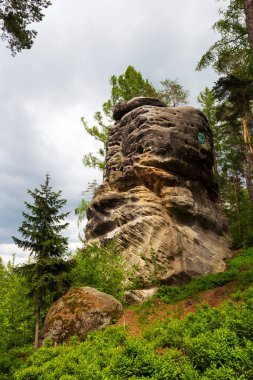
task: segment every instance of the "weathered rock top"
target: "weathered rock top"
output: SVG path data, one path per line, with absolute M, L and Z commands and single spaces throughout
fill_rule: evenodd
M 152 283 L 153 279 L 168 283 L 182 283 L 195 276 L 224 270 L 225 266 L 224 260 L 230 253 L 228 249 L 229 240 L 227 222 L 222 210 L 215 173 L 212 133 L 205 115 L 200 111 L 192 107 L 166 107 L 161 101 L 151 98 L 135 98 L 127 102 L 116 106 L 114 111 L 116 122 L 109 129 L 106 157 L 106 169 L 103 183 L 96 193 L 87 213 L 88 221 L 85 232 L 87 240 L 98 239 L 103 243 L 115 237 L 119 242 L 130 266 L 136 268 L 137 276 L 145 284 Z
M 141 106 L 148 105 L 160 107 L 166 107 L 165 103 L 155 98 L 147 97 L 136 97 L 126 102 L 120 102 L 115 105 L 113 112 L 113 116 L 114 120 L 118 121 L 119 120 L 126 114 L 131 111 Z

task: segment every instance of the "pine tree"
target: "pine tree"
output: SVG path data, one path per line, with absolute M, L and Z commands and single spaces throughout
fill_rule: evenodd
M 104 161 L 105 157 L 106 143 L 108 139 L 108 132 L 109 124 L 113 121 L 112 115 L 115 104 L 120 101 L 127 101 L 135 97 L 141 96 L 152 97 L 160 97 L 160 94 L 148 80 L 143 78 L 141 73 L 136 70 L 133 66 L 128 66 L 124 74 L 117 77 L 114 74 L 110 79 L 111 91 L 110 98 L 102 104 L 103 113 L 99 111 L 95 113 L 94 118 L 96 125 L 89 127 L 83 116 L 81 119 L 85 130 L 90 135 L 103 144 L 98 153 L 98 156 L 91 153 L 84 155 L 83 161 L 84 167 L 97 168 L 104 171 L 105 165 Z
M 36 325 L 35 332 L 35 347 L 37 350 L 39 343 L 39 329 L 41 310 L 46 307 L 68 287 L 68 274 L 67 274 L 69 263 L 64 260 L 68 245 L 68 238 L 61 236 L 61 231 L 67 227 L 69 223 L 63 223 L 63 220 L 67 217 L 69 213 L 60 213 L 61 208 L 66 204 L 66 200 L 60 198 L 61 191 L 54 192 L 49 184 L 50 177 L 47 173 L 45 182 L 40 189 L 36 188 L 34 191 L 28 190 L 28 194 L 35 200 L 33 204 L 25 202 L 26 207 L 28 211 L 23 213 L 24 220 L 18 230 L 24 239 L 13 237 L 14 242 L 21 248 L 30 251 L 30 257 L 34 260 L 30 263 L 25 265 L 20 268 L 21 273 L 26 277 L 29 285 L 30 291 L 29 295 L 33 299 L 35 306 Z
M 163 88 L 163 89 L 159 91 L 159 98 L 164 101 L 167 105 L 175 107 L 181 104 L 187 104 L 188 102 L 189 91 L 184 89 L 182 85 L 180 85 L 177 79 L 173 80 L 169 79 L 166 79 L 160 82 Z
M 37 34 L 35 30 L 29 28 L 30 24 L 34 24 L 35 22 L 39 22 L 44 18 L 43 9 L 45 9 L 52 4 L 50 0 L 30 0 L 22 1 L 0 0 L 0 38 L 8 44 L 8 48 L 10 48 L 13 56 L 15 56 L 17 52 L 20 52 L 24 49 L 29 49 L 33 46 L 33 41 Z

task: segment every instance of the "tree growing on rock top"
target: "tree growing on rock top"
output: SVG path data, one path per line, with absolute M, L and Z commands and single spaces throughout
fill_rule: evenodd
M 108 139 L 108 123 L 112 122 L 112 114 L 115 104 L 120 101 L 127 101 L 135 97 L 141 96 L 152 97 L 158 97 L 160 96 L 152 84 L 148 79 L 144 79 L 141 73 L 136 70 L 133 66 L 128 66 L 124 74 L 118 76 L 112 75 L 110 79 L 111 91 L 110 97 L 102 106 L 103 114 L 99 111 L 94 114 L 94 118 L 96 125 L 89 127 L 84 117 L 81 118 L 85 131 L 97 140 L 102 143 L 102 146 L 98 153 L 100 156 L 96 156 L 91 153 L 85 154 L 83 158 L 83 163 L 85 167 L 97 168 L 103 170 L 104 168 L 105 146 Z M 105 116 L 106 120 L 103 120 Z
M 129 65 L 124 73 L 118 76 L 112 75 L 110 79 L 111 90 L 110 97 L 102 106 L 102 112 L 99 111 L 94 114 L 94 119 L 97 125 L 89 126 L 84 117 L 81 118 L 82 123 L 85 130 L 88 134 L 101 143 L 101 147 L 96 155 L 90 152 L 84 155 L 83 160 L 84 167 L 95 168 L 103 171 L 105 167 L 105 155 L 106 145 L 108 138 L 108 132 L 109 124 L 113 120 L 112 115 L 115 104 L 120 101 L 127 101 L 137 96 L 156 97 L 160 97 L 159 93 L 148 79 L 144 79 L 141 73 L 134 68 L 133 66 Z M 89 202 L 84 199 L 82 199 L 78 206 L 74 209 L 78 219 L 78 224 L 83 221 L 86 216 L 86 214 Z M 92 196 L 98 186 L 96 181 L 92 183 L 89 183 L 87 189 L 83 191 L 83 195 L 90 193 L 89 188 L 92 188 Z
M 180 85 L 177 79 L 173 80 L 169 79 L 165 79 L 165 80 L 160 82 L 163 88 L 159 92 L 159 99 L 160 99 L 170 106 L 176 107 L 177 106 L 181 104 L 187 104 L 188 102 L 189 91 L 184 89 L 182 85 Z
M 30 255 L 32 262 L 21 267 L 20 272 L 26 277 L 29 287 L 29 295 L 33 299 L 35 307 L 36 324 L 35 339 L 35 347 L 37 350 L 39 343 L 39 329 L 41 312 L 42 308 L 45 308 L 68 287 L 68 271 L 69 263 L 64 259 L 68 246 L 68 239 L 60 234 L 69 225 L 63 220 L 70 214 L 67 212 L 63 213 L 59 212 L 66 203 L 66 199 L 60 199 L 61 191 L 54 192 L 49 184 L 50 177 L 47 173 L 44 185 L 42 183 L 39 189 L 36 187 L 34 191 L 28 190 L 28 193 L 34 200 L 33 204 L 25 202 L 27 212 L 22 212 L 24 219 L 18 230 L 24 239 L 13 237 L 14 242 L 21 248 L 30 251 Z
M 96 140 L 102 143 L 97 155 L 90 152 L 84 155 L 83 159 L 83 163 L 85 167 L 93 168 L 101 170 L 105 170 L 105 157 L 106 145 L 108 138 L 108 128 L 113 119 L 113 110 L 116 103 L 127 101 L 135 97 L 153 97 L 164 101 L 166 104 L 174 106 L 187 103 L 189 92 L 180 85 L 177 79 L 175 80 L 166 79 L 160 82 L 163 88 L 161 90 L 157 90 L 149 80 L 143 78 L 142 74 L 133 67 L 134 66 L 129 65 L 124 73 L 118 76 L 112 75 L 110 79 L 111 90 L 110 97 L 102 106 L 102 112 L 99 111 L 95 113 L 94 118 L 96 125 L 89 127 L 84 117 L 81 118 L 85 131 Z M 89 202 L 84 199 L 82 199 L 78 206 L 74 209 L 78 219 L 78 225 L 85 218 Z M 89 183 L 87 190 L 83 191 L 83 195 L 91 193 L 94 195 L 97 185 L 94 186 L 94 180 L 93 183 Z M 92 188 L 92 192 L 88 190 Z

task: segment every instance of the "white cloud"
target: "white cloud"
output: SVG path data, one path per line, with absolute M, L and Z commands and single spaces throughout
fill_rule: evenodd
M 15 258 L 15 263 L 17 264 L 21 264 L 27 261 L 29 254 L 18 248 L 15 244 L 10 243 L 8 244 L 0 244 L 0 256 L 3 260 L 3 261 L 6 265 L 8 261 L 12 261 L 14 256 Z

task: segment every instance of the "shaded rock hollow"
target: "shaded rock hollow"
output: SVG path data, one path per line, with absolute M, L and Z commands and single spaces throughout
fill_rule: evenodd
M 191 277 L 222 271 L 225 267 L 224 259 L 229 256 L 229 242 L 227 222 L 223 214 L 214 169 L 214 161 L 212 133 L 205 115 L 197 109 L 190 107 L 168 107 L 160 101 L 150 98 L 135 98 L 126 103 L 120 103 L 114 110 L 115 124 L 110 127 L 106 156 L 106 169 L 103 183 L 97 191 L 90 205 L 87 215 L 88 221 L 85 232 L 87 240 L 99 239 L 102 243 L 116 237 L 130 266 L 135 268 L 136 275 L 146 286 L 155 279 L 168 284 L 188 282 Z

